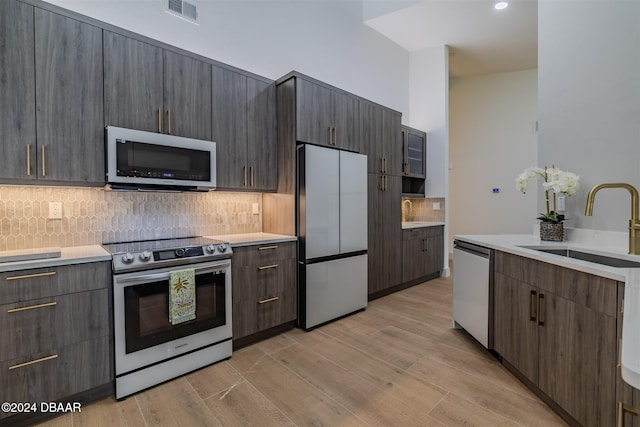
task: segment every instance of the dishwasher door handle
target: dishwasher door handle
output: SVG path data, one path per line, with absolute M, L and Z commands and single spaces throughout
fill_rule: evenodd
M 456 240 L 454 243 L 454 248 L 474 255 L 483 257 L 488 259 L 490 256 L 490 249 L 465 242 L 461 242 Z

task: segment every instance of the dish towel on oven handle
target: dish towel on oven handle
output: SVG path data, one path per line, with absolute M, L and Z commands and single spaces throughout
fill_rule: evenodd
M 169 321 L 174 325 L 191 320 L 196 319 L 196 298 L 195 273 L 195 269 L 184 269 L 170 272 L 169 285 Z

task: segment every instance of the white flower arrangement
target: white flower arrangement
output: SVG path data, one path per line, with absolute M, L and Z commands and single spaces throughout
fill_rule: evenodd
M 544 181 L 542 185 L 545 191 L 546 207 L 546 213 L 541 213 L 538 219 L 544 222 L 559 223 L 565 219 L 563 215 L 557 213 L 556 205 L 557 201 L 557 195 L 560 194 L 569 196 L 575 194 L 579 187 L 579 176 L 570 172 L 562 171 L 554 166 L 551 168 L 546 168 L 532 167 L 528 168 L 516 177 L 516 187 L 520 192 L 525 193 L 528 181 L 532 178 L 541 177 Z M 553 210 L 550 210 L 549 193 L 553 193 Z

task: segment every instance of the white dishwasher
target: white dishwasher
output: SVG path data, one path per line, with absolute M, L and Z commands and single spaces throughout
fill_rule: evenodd
M 493 345 L 493 335 L 492 331 L 493 313 L 491 277 L 493 269 L 493 257 L 490 249 L 470 243 L 454 239 L 453 260 L 453 319 L 455 328 L 463 328 L 486 348 L 491 349 Z

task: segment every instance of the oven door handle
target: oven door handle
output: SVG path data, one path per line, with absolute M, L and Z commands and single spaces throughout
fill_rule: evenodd
M 147 282 L 162 280 L 168 280 L 170 276 L 170 272 L 163 272 L 161 273 L 153 273 L 149 274 L 137 275 L 132 276 L 123 278 L 118 278 L 118 283 Z M 223 270 L 224 268 L 230 265 L 226 263 L 224 264 L 204 268 L 200 269 L 195 269 L 195 273 L 196 275 L 219 271 Z

